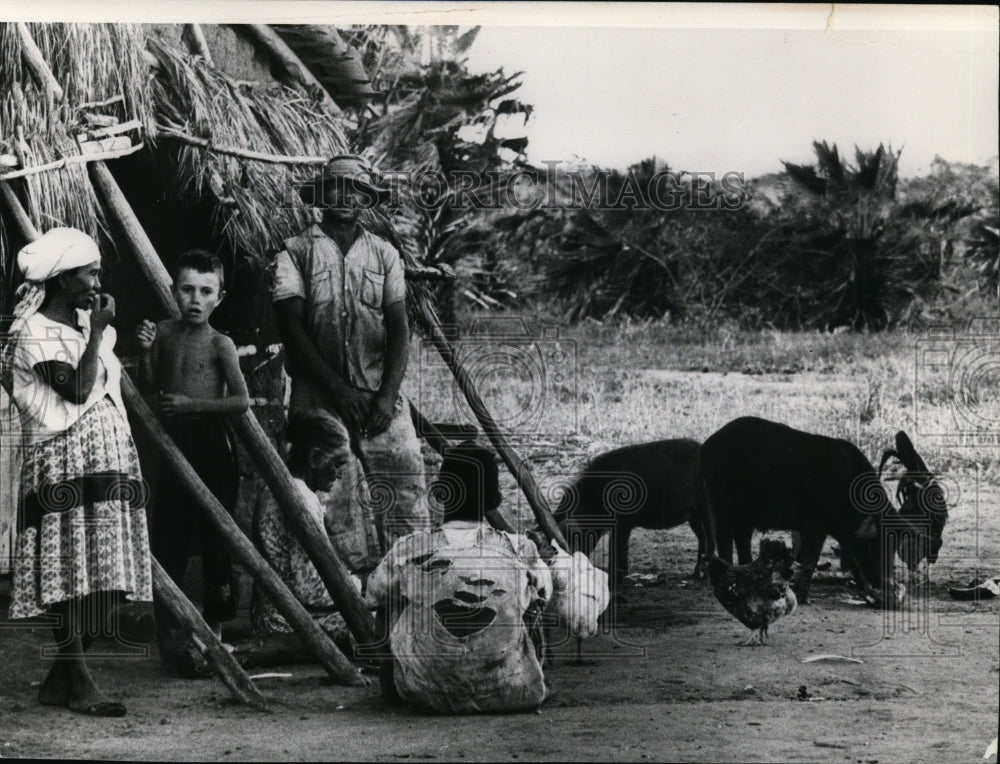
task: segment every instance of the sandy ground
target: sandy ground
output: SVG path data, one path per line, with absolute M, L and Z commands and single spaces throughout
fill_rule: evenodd
M 916 591 L 895 622 L 881 611 L 848 603 L 851 593 L 838 573 L 825 573 L 813 583 L 812 603 L 773 627 L 768 647 L 736 647 L 747 632 L 719 606 L 704 582 L 684 580 L 696 554 L 694 537 L 686 527 L 664 532 L 638 531 L 633 538 L 633 577 L 621 603 L 609 610 L 605 632 L 585 645 L 592 665 L 577 668 L 561 657 L 545 672 L 552 693 L 538 713 L 501 716 L 429 717 L 385 706 L 375 685 L 358 689 L 328 685 L 320 668 L 300 665 L 283 668 L 291 677 L 258 680 L 273 705 L 272 715 L 234 705 L 218 680 L 182 681 L 167 675 L 154 657 L 126 656 L 111 640 L 97 643 L 115 655 L 92 663 L 99 684 L 131 709 L 124 719 L 95 719 L 38 705 L 34 699 L 47 662 L 38 654 L 49 633 L 41 628 L 0 628 L 0 754 L 4 757 L 202 760 L 618 760 L 891 762 L 978 761 L 997 732 L 999 599 L 970 604 L 950 599 L 946 587 L 976 575 L 977 558 L 986 573 L 998 574 L 996 529 L 978 527 L 973 511 L 953 512 L 943 552 L 926 591 Z M 824 653 L 857 658 L 861 663 L 833 660 L 803 663 L 803 659 Z

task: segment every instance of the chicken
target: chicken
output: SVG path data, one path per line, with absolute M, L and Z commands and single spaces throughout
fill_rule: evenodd
M 752 631 L 748 639 L 740 644 L 745 646 L 765 644 L 769 625 L 781 617 L 792 613 L 797 607 L 796 596 L 788 584 L 792 574 L 793 556 L 783 540 L 763 539 L 760 544 L 757 559 L 749 564 L 735 566 L 715 556 L 708 560 L 708 573 L 715 595 L 724 608 Z
M 607 607 L 610 599 L 607 573 L 593 566 L 589 559 L 581 552 L 575 552 L 570 556 L 553 542 L 554 553 L 548 561 L 551 569 L 553 582 L 553 594 L 546 606 L 546 611 L 558 615 L 570 632 L 577 640 L 577 665 L 585 665 L 582 660 L 582 639 L 597 635 L 599 628 L 598 619 Z

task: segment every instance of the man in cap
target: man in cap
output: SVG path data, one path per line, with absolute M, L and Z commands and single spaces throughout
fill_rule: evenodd
M 378 500 L 376 521 L 383 547 L 399 535 L 427 528 L 429 521 L 424 492 L 423 461 L 408 407 L 400 391 L 407 363 L 409 341 L 403 265 L 395 247 L 365 229 L 359 221 L 361 210 L 386 200 L 388 190 L 375 184 L 371 171 L 360 157 L 344 155 L 332 158 L 302 192 L 303 200 L 322 211 L 321 221 L 286 241 L 273 262 L 272 297 L 286 353 L 286 365 L 292 380 L 290 413 L 322 407 L 340 419 Z M 348 524 L 358 521 L 359 516 L 341 519 Z

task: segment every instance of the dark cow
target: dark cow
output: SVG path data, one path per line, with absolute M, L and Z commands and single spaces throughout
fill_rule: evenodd
M 901 481 L 900 492 L 905 504 L 901 512 L 893 506 L 871 462 L 849 441 L 799 431 L 785 425 L 753 417 L 743 417 L 730 422 L 706 440 L 701 450 L 701 475 L 719 556 L 731 562 L 734 541 L 740 564 L 751 562 L 750 541 L 754 530 L 791 530 L 800 533 L 798 560 L 801 564 L 793 585 L 800 602 L 807 602 L 809 582 L 828 534 L 840 543 L 842 558 L 864 589 L 883 588 L 892 581 L 895 554 L 898 549 L 906 562 L 925 556 L 932 562 L 936 560 L 946 515 L 942 492 L 904 433 L 897 434 L 897 450 L 889 453 L 903 461 L 911 476 Z
M 702 575 L 702 561 L 708 552 L 710 532 L 704 525 L 703 503 L 698 477 L 699 442 L 686 439 L 670 439 L 627 446 L 596 456 L 564 494 L 555 515 L 572 550 L 590 554 L 604 533 L 613 530 L 613 542 L 610 547 L 616 580 L 620 580 L 628 571 L 628 547 L 632 528 L 667 529 L 688 522 L 698 538 L 699 550 L 694 576 Z

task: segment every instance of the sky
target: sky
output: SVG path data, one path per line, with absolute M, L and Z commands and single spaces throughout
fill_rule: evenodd
M 873 150 L 882 141 L 902 150 L 899 172 L 905 177 L 926 172 L 936 154 L 948 160 L 986 164 L 998 153 L 998 35 L 995 24 L 992 32 L 904 30 L 780 29 L 484 26 L 467 58 L 472 71 L 524 71 L 517 97 L 536 108 L 526 127 L 520 121 L 503 127 L 508 134 L 529 136 L 528 160 L 584 161 L 619 169 L 654 154 L 675 169 L 708 172 L 743 171 L 748 178 L 782 169 L 780 160 L 807 162 L 813 160 L 812 140 L 827 140 L 853 156 L 854 145 Z M 719 14 L 707 11 L 699 21 L 710 24 Z
M 812 140 L 827 140 L 852 157 L 854 145 L 873 150 L 882 141 L 902 150 L 900 172 L 904 177 L 925 173 L 936 154 L 952 161 L 987 163 L 998 154 L 998 6 L 929 6 L 837 4 L 744 4 L 561 2 L 365 2 L 314 0 L 160 0 L 152 4 L 129 0 L 38 0 L 0 0 L 0 19 L 147 22 L 384 24 L 483 26 L 467 60 L 472 70 L 524 71 L 519 97 L 536 108 L 528 125 L 507 125 L 510 136 L 528 135 L 530 161 L 588 162 L 619 168 L 655 155 L 675 169 L 702 172 L 743 171 L 748 178 L 781 169 L 781 159 L 800 163 L 813 161 Z

